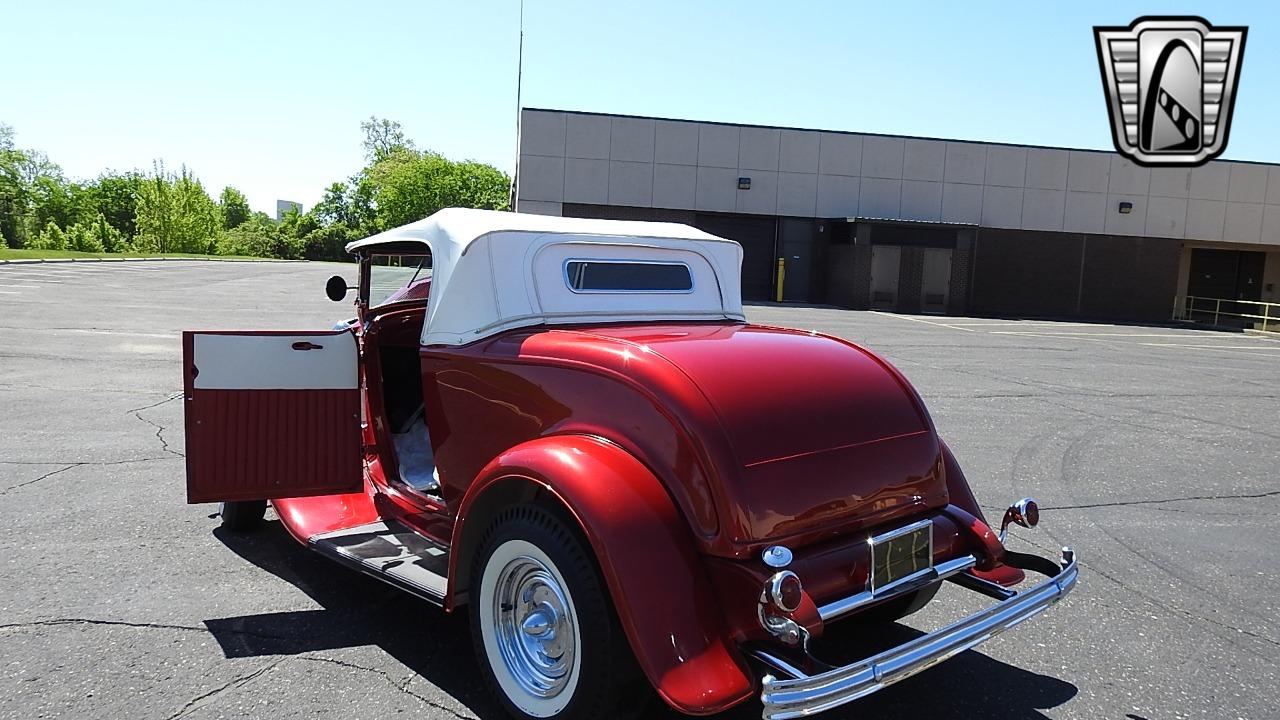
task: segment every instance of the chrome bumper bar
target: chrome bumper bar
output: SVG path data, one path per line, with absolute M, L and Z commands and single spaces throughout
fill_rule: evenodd
M 1003 599 L 986 609 L 899 646 L 853 664 L 810 675 L 766 652 L 758 651 L 752 655 L 779 673 L 792 676 L 784 679 L 765 674 L 761 696 L 764 720 L 783 720 L 810 716 L 853 701 L 913 675 L 981 643 L 1045 610 L 1073 589 L 1079 575 L 1073 552 L 1064 548 L 1060 567 L 1040 557 L 1027 568 L 1038 572 L 1057 567 L 1057 572 L 1041 583 L 1016 593 L 966 574 L 952 578 L 959 584 Z
M 825 604 L 818 608 L 819 616 L 824 622 L 828 622 L 859 609 L 876 601 L 888 598 L 918 589 L 974 567 L 977 563 L 977 558 L 972 555 L 967 555 L 921 571 L 896 581 L 874 591 L 866 591 Z

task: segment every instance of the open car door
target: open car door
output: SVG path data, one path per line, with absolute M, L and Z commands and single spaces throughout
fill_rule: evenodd
M 188 503 L 269 499 L 358 492 L 363 486 L 357 339 L 349 329 L 317 332 L 259 331 L 254 332 L 188 331 L 183 333 L 187 486 Z

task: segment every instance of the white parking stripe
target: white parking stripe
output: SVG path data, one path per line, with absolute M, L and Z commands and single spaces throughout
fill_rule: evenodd
M 1248 345 L 1215 345 L 1184 343 L 1166 343 L 1140 342 L 1140 345 L 1163 347 L 1213 348 L 1214 349 L 1242 349 L 1263 351 L 1280 352 L 1280 346 Z
M 96 329 L 92 328 L 46 328 L 39 331 L 43 333 L 69 333 L 148 338 L 156 338 L 177 341 L 181 339 L 180 333 L 166 333 L 138 332 Z M 28 328 L 0 327 L 0 333 L 8 331 L 15 332 L 28 333 L 32 330 Z
M 35 285 L 26 285 L 4 284 L 0 284 L 0 288 L 7 288 L 30 289 L 36 289 L 39 287 Z
M 1062 327 L 1117 327 L 1109 325 L 1101 325 L 1094 323 L 1043 322 L 1017 321 L 1019 322 L 956 322 L 951 324 L 958 326 L 981 328 L 982 327 L 1026 327 L 1039 326 Z
M 942 327 L 970 332 L 976 332 L 971 328 L 956 325 L 931 321 L 916 317 L 878 311 L 869 311 L 869 313 L 884 317 L 900 319 Z
M 1121 333 L 1101 332 L 1097 333 L 1081 332 L 1017 331 L 991 331 L 987 334 L 1013 335 L 1060 336 L 1069 338 L 1078 337 L 1151 337 L 1174 338 L 1186 338 L 1187 336 L 1183 334 L 1155 333 Z
M 37 277 L 62 278 L 76 275 L 75 273 L 40 271 L 13 271 L 15 275 L 25 278 L 34 276 Z

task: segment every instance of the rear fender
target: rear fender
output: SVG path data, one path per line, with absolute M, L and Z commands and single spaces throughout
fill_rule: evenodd
M 975 497 L 953 453 L 945 442 L 940 440 L 944 462 L 944 471 L 950 504 L 960 507 L 979 520 L 985 523 L 986 521 Z
M 541 438 L 514 447 L 486 465 L 463 499 L 454 529 L 449 574 L 448 602 L 461 604 L 468 590 L 466 578 L 474 545 L 493 513 L 513 502 L 527 501 L 542 492 L 550 495 L 568 511 L 590 543 L 607 584 L 620 621 L 639 664 L 658 693 L 675 709 L 688 714 L 716 713 L 747 699 L 755 687 L 742 656 L 730 641 L 689 527 L 659 480 L 633 456 L 609 442 L 589 436 L 567 435 Z
M 981 548 L 983 556 L 974 572 L 979 576 L 1006 586 L 1016 585 L 1024 580 L 1025 574 L 1019 568 L 1002 564 L 1004 549 L 995 532 L 986 521 L 979 505 L 954 455 L 948 446 L 943 442 L 944 469 L 950 502 L 947 511 L 958 524 L 968 532 L 970 540 Z

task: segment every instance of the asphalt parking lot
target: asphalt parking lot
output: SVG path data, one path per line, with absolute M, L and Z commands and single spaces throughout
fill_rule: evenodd
M 0 266 L 0 718 L 272 718 L 501 717 L 481 692 L 464 622 L 301 549 L 274 522 L 247 537 L 220 532 L 213 505 L 185 505 L 179 331 L 190 328 L 326 329 L 349 312 L 324 298 L 323 283 L 340 266 L 321 264 L 140 262 Z M 756 322 L 817 329 L 861 342 L 890 359 L 917 385 L 990 517 L 1020 495 L 1035 495 L 1044 509 L 1041 529 L 1015 534 L 1014 547 L 1052 553 L 1070 543 L 1082 561 L 1081 584 L 1072 596 L 1032 622 L 828 717 L 837 718 L 1271 718 L 1280 699 L 1280 585 L 1273 542 L 1280 533 L 1280 340 L 1190 329 L 1016 320 L 921 317 L 815 308 L 752 306 L 747 314 Z M 977 606 L 959 590 L 946 589 L 929 609 L 883 632 L 900 641 Z M 758 717 L 759 705 L 748 704 L 730 717 Z

